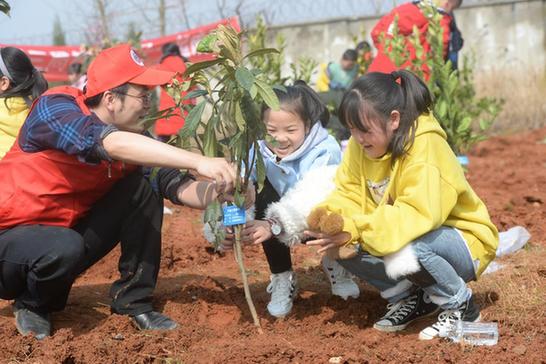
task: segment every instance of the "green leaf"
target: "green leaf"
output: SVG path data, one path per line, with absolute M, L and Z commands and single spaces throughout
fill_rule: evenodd
M 233 28 L 229 28 L 222 25 L 219 25 L 216 33 L 218 38 L 218 42 L 220 50 L 220 54 L 227 58 L 231 60 L 236 64 L 240 64 L 240 43 L 239 39 L 237 35 L 233 30 Z
M 245 130 L 245 126 L 246 124 L 244 116 L 240 106 L 239 103 L 234 103 L 233 107 L 235 107 L 235 120 L 238 127 L 240 131 L 244 131 Z
M 195 98 L 209 94 L 208 93 L 208 91 L 199 89 L 200 90 L 193 90 L 183 97 L 183 100 L 187 100 Z
M 206 208 L 204 214 L 204 222 L 207 223 L 213 222 L 220 221 L 223 216 L 221 205 L 219 201 L 215 200 L 209 204 Z
M 265 163 L 264 165 L 263 157 L 261 153 L 257 144 L 258 143 L 254 143 L 254 150 L 257 155 L 256 156 L 256 174 L 258 187 L 257 192 L 259 192 L 263 189 L 266 174 Z
M 279 50 L 278 50 L 274 48 L 263 48 L 261 49 L 255 50 L 249 53 L 245 56 L 244 55 L 243 59 L 259 56 L 260 56 L 271 53 L 280 53 Z
M 203 69 L 208 68 L 220 63 L 224 60 L 224 59 L 220 57 L 213 60 L 210 60 L 196 63 L 189 66 L 184 73 L 185 76 L 189 76 L 194 73 Z
M 216 131 L 215 129 L 219 119 L 218 115 L 213 115 L 209 120 L 205 127 L 205 133 L 203 139 L 203 151 L 205 156 L 212 157 L 218 156 L 218 143 L 216 135 Z
M 456 130 L 458 134 L 459 133 L 463 133 L 467 131 L 469 129 L 472 119 L 468 116 L 462 119 Z
M 446 117 L 447 111 L 447 103 L 444 101 L 446 100 L 440 100 L 437 105 L 438 105 L 436 109 L 437 111 L 438 117 L 441 121 L 442 120 Z
M 215 44 L 217 40 L 217 36 L 214 32 L 207 35 L 201 39 L 197 46 L 197 52 L 206 53 L 211 53 L 215 50 L 213 50 Z
M 257 85 L 253 84 L 249 91 L 251 98 L 254 99 L 256 98 L 258 91 Z
M 238 131 L 232 138 L 230 138 L 228 147 L 231 149 L 235 147 L 240 141 L 241 137 L 243 134 L 243 132 L 242 131 Z
M 479 122 L 480 129 L 483 131 L 488 130 L 491 124 L 491 122 L 490 121 L 483 119 L 482 118 Z
M 234 203 L 240 208 L 244 208 L 245 200 L 245 195 L 241 193 L 238 191 L 237 190 L 234 196 Z
M 179 134 L 182 138 L 187 137 L 194 136 L 200 123 L 202 114 L 204 110 L 206 103 L 205 99 L 190 110 L 190 111 L 186 117 L 184 127 L 180 130 Z
M 258 92 L 263 99 L 266 104 L 273 110 L 279 110 L 280 108 L 279 100 L 273 90 L 269 85 L 262 81 L 257 79 L 255 83 L 258 89 Z
M 243 67 L 238 67 L 235 73 L 235 77 L 240 86 L 244 88 L 246 90 L 250 92 L 251 89 L 254 84 L 255 78 L 253 74 L 247 69 Z
M 267 143 L 268 144 L 273 147 L 278 147 L 280 145 L 278 141 L 274 137 L 269 134 L 266 134 L 264 138 Z

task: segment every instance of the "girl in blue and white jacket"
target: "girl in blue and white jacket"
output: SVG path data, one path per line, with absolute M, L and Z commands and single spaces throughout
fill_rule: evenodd
M 333 171 L 341 161 L 341 151 L 338 143 L 324 127 L 329 119 L 329 112 L 316 93 L 305 82 L 299 81 L 292 86 L 286 87 L 286 91 L 275 90 L 280 102 L 280 110 L 265 108 L 262 112 L 262 119 L 266 126 L 267 132 L 275 142 L 259 141 L 259 146 L 266 171 L 266 177 L 263 188 L 256 197 L 256 219 L 247 223 L 243 233 L 243 240 L 253 243 L 262 243 L 271 271 L 271 282 L 267 289 L 271 296 L 271 300 L 267 307 L 270 314 L 276 317 L 282 317 L 290 313 L 297 291 L 297 282 L 292 267 L 290 249 L 286 243 L 295 236 L 292 232 L 295 224 L 299 225 L 297 231 L 303 231 L 301 224 L 305 224 L 306 211 L 325 197 L 323 193 L 314 194 L 312 190 L 305 192 L 311 199 L 297 207 L 299 218 L 283 219 L 270 208 L 298 182 L 309 172 L 323 169 Z M 346 299 L 350 296 L 357 298 L 359 294 L 359 288 L 341 266 L 336 261 L 325 257 L 323 261 L 323 267 L 331 280 L 333 293 Z M 317 181 L 317 185 L 331 184 L 331 178 L 324 176 L 323 181 Z M 321 196 L 315 201 L 314 195 Z

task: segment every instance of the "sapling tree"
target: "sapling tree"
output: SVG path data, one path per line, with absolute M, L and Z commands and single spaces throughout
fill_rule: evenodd
M 429 20 L 429 24 L 426 36 L 427 43 L 431 46 L 429 50 L 425 50 L 420 40 L 421 34 L 415 25 L 412 33 L 408 38 L 398 32 L 398 17 L 394 19 L 391 29 L 393 34 L 383 38 L 382 42 L 386 52 L 397 67 L 402 67 L 410 70 L 426 81 L 434 99 L 434 113 L 447 135 L 448 142 L 456 154 L 465 153 L 472 145 L 486 137 L 486 133 L 502 109 L 503 100 L 485 97 L 478 98 L 475 91 L 472 68 L 473 64 L 466 56 L 461 70 L 453 70 L 450 60 L 446 62 L 444 58 L 443 29 L 440 23 L 442 16 L 435 7 L 423 1 L 421 7 L 424 14 Z M 410 48 L 415 53 L 412 58 Z
M 176 142 L 182 147 L 187 147 L 193 144 L 206 156 L 222 156 L 234 163 L 240 178 L 236 182 L 233 201 L 227 208 L 223 208 L 219 200 L 214 202 L 206 209 L 204 219 L 211 227 L 216 237 L 216 244 L 220 244 L 226 236 L 222 229 L 218 229 L 219 221 L 235 218 L 233 227 L 235 238 L 234 251 L 240 270 L 247 302 L 255 324 L 261 332 L 260 324 L 252 301 L 243 260 L 241 235 L 244 221 L 237 218 L 244 212 L 245 195 L 252 181 L 250 176 L 255 175 L 260 190 L 265 177 L 265 169 L 257 142 L 266 137 L 266 129 L 261 120 L 261 105 L 265 103 L 269 107 L 275 110 L 279 109 L 279 101 L 271 86 L 259 76 L 262 71 L 248 66 L 250 60 L 272 53 L 277 53 L 277 49 L 267 48 L 254 49 L 244 56 L 242 49 L 241 34 L 228 26 L 219 25 L 217 29 L 202 39 L 198 45 L 197 51 L 214 54 L 215 59 L 190 65 L 186 71 L 187 81 L 181 83 L 175 82 L 171 87 L 171 94 L 180 101 L 180 91 L 192 90 L 184 98 L 207 96 L 190 109 Z M 211 108 L 210 112 L 204 112 L 208 104 Z

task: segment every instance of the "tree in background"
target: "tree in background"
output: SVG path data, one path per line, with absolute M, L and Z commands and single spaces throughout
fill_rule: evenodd
M 56 15 L 53 27 L 53 45 L 59 46 L 66 45 L 65 31 L 63 30 L 62 25 L 62 24 L 58 15 Z
M 134 48 L 140 48 L 141 42 L 142 31 L 137 30 L 134 22 L 130 22 L 128 25 L 128 29 L 125 38 L 128 43 Z
M 286 40 L 282 33 L 278 33 L 275 40 L 275 47 L 279 52 L 266 54 L 260 57 L 254 57 L 250 59 L 251 66 L 262 71 L 256 76 L 270 85 L 284 85 L 288 83 L 292 83 L 296 80 L 302 80 L 309 84 L 314 71 L 315 72 L 319 63 L 309 57 L 299 57 L 296 61 L 291 63 L 290 67 L 292 74 L 289 76 L 283 75 L 285 60 L 284 51 L 286 47 Z M 266 44 L 268 29 L 262 16 L 256 17 L 256 26 L 254 30 L 248 34 L 248 46 L 250 51 L 266 48 Z

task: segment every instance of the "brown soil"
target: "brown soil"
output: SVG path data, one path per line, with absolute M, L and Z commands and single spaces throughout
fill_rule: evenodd
M 117 250 L 77 280 L 65 311 L 53 315 L 54 334 L 41 342 L 17 334 L 9 301 L 0 302 L 0 361 L 12 363 L 217 363 L 287 363 L 438 362 L 508 362 L 545 363 L 546 331 L 545 305 L 546 271 L 544 264 L 546 257 L 546 143 L 546 128 L 523 134 L 492 138 L 478 145 L 470 155 L 469 181 L 488 206 L 494 221 L 501 231 L 519 224 L 525 226 L 533 236 L 528 248 L 499 261 L 505 267 L 471 284 L 485 320 L 499 322 L 500 342 L 494 347 L 476 347 L 462 346 L 445 341 L 419 342 L 416 334 L 427 322 L 417 324 L 401 334 L 385 334 L 372 329 L 373 322 L 382 314 L 385 303 L 371 287 L 361 283 L 362 297 L 346 301 L 331 296 L 327 281 L 319 267 L 316 253 L 305 248 L 295 249 L 294 264 L 300 281 L 301 293 L 291 314 L 283 320 L 272 319 L 265 309 L 269 296 L 265 291 L 270 276 L 260 247 L 249 247 L 245 252 L 253 297 L 264 331 L 263 336 L 257 333 L 247 308 L 237 266 L 231 254 L 220 256 L 211 252 L 201 235 L 200 213 L 174 206 L 174 214 L 165 219 L 163 258 L 159 281 L 155 296 L 156 307 L 180 323 L 180 328 L 171 332 L 138 332 L 127 317 L 109 314 L 108 286 L 117 276 Z

